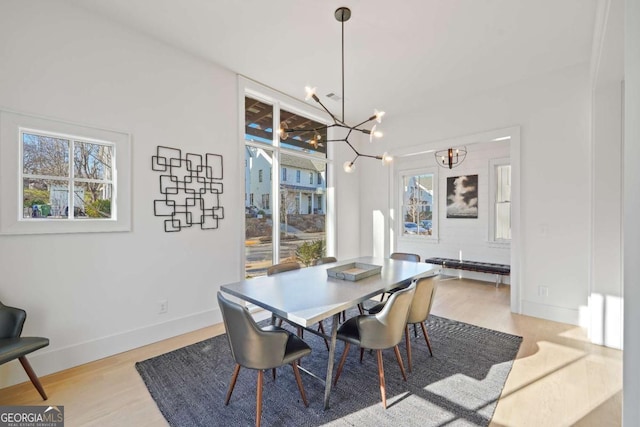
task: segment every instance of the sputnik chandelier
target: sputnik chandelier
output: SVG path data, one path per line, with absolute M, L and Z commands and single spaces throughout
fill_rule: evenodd
M 438 151 L 435 154 L 436 161 L 440 166 L 451 169 L 460 165 L 464 160 L 466 156 L 467 152 L 466 147 L 460 148 L 449 148 L 444 150 Z
M 351 143 L 349 139 L 353 132 L 359 132 L 369 136 L 369 141 L 372 142 L 374 138 L 382 137 L 382 132 L 376 130 L 377 124 L 381 123 L 382 116 L 386 113 L 382 111 L 374 110 L 374 114 L 363 121 L 354 126 L 347 125 L 344 120 L 344 104 L 345 100 L 344 81 L 344 23 L 350 19 L 351 15 L 350 9 L 346 7 L 341 7 L 335 10 L 335 17 L 337 21 L 341 22 L 342 34 L 342 112 L 341 118 L 336 117 L 320 100 L 316 93 L 316 88 L 306 87 L 306 95 L 305 100 L 313 99 L 331 117 L 333 124 L 326 125 L 314 128 L 298 128 L 294 129 L 286 128 L 286 122 L 281 123 L 280 134 L 283 139 L 292 134 L 303 132 L 313 132 L 314 136 L 309 143 L 316 148 L 321 144 L 321 137 L 320 132 L 332 128 L 340 128 L 348 130 L 344 138 L 334 139 L 327 139 L 327 142 L 345 142 L 356 155 L 354 159 L 343 164 L 344 172 L 351 173 L 354 169 L 354 164 L 359 157 L 365 157 L 380 160 L 386 165 L 392 161 L 392 157 L 386 153 L 379 155 L 372 155 L 359 152 Z M 373 121 L 377 123 L 370 129 L 361 127 Z

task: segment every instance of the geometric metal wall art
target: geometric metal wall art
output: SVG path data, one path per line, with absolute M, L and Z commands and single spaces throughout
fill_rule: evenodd
M 164 232 L 177 232 L 198 224 L 202 230 L 217 229 L 219 225 L 219 220 L 224 219 L 224 209 L 220 204 L 220 196 L 223 192 L 223 159 L 221 155 L 207 153 L 203 156 L 198 154 L 186 153 L 183 158 L 181 149 L 162 146 L 158 146 L 156 155 L 152 156 L 152 170 L 162 172 L 159 179 L 160 191 L 164 198 L 154 200 L 154 215 L 160 217 L 168 217 L 164 221 Z

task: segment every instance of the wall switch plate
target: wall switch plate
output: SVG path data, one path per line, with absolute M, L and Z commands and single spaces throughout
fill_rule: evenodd
M 538 289 L 538 296 L 547 297 L 549 296 L 549 291 L 548 287 L 544 286 L 539 286 Z

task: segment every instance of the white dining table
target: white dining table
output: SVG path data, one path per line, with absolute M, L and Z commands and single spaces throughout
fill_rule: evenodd
M 297 325 L 307 328 L 322 320 L 333 317 L 329 346 L 329 351 L 325 383 L 324 405 L 325 409 L 329 407 L 329 402 L 336 345 L 336 337 L 341 312 L 393 288 L 408 280 L 437 275 L 440 270 L 440 266 L 425 263 L 370 257 L 360 257 L 322 265 L 284 272 L 274 275 L 248 279 L 223 285 L 221 291 L 265 309 L 273 313 L 272 320 L 277 316 Z M 357 281 L 353 281 L 329 277 L 327 269 L 354 262 L 378 266 L 382 267 L 380 273 Z

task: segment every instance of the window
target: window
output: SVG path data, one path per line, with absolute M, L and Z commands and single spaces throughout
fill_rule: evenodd
M 254 195 L 252 192 L 250 195 L 250 205 L 253 206 L 254 206 Z
M 262 183 L 263 181 L 263 170 L 261 169 L 257 172 L 259 172 L 258 177 L 258 182 Z
M 113 157 L 114 145 L 108 142 L 84 141 L 75 137 L 64 137 L 21 128 L 20 137 L 22 144 L 22 181 L 23 219 L 36 220 L 41 218 L 56 219 L 84 218 L 105 219 L 111 218 L 111 210 L 113 179 Z
M 322 183 L 322 174 L 319 172 L 318 171 L 317 178 L 317 183 L 320 184 Z
M 15 234 L 123 231 L 130 230 L 130 147 L 128 134 L 99 129 L 16 113 L 0 111 L 0 166 L 7 177 L 0 187 L 2 202 L 0 209 L 0 234 Z
M 490 210 L 490 230 L 489 241 L 508 243 L 511 239 L 511 167 L 509 163 L 509 159 L 490 160 L 490 188 L 492 204 Z
M 434 236 L 435 222 L 435 217 L 434 212 L 437 212 L 435 202 L 437 200 L 436 196 L 434 183 L 436 179 L 434 173 L 425 171 L 415 172 L 409 171 L 400 173 L 399 180 L 401 186 L 399 195 L 401 218 L 399 235 L 407 237 L 429 237 Z
M 273 132 L 273 129 L 320 128 L 324 124 L 313 118 L 313 110 L 305 110 L 306 106 L 301 103 L 300 112 L 293 112 L 294 108 L 281 109 L 280 94 L 274 94 L 270 97 L 250 90 L 244 96 L 245 122 L 243 127 L 245 155 L 245 192 L 257 195 L 255 199 L 261 203 L 258 207 L 245 206 L 245 230 L 243 235 L 245 256 L 245 277 L 253 277 L 266 274 L 266 269 L 275 263 L 296 260 L 305 266 L 314 259 L 307 256 L 318 249 L 317 257 L 323 256 L 327 238 L 326 211 L 327 213 L 326 180 L 314 182 L 313 176 L 326 176 L 328 161 L 324 144 L 327 135 L 296 135 L 283 132 Z M 261 181 L 261 170 L 268 170 L 273 179 Z M 309 176 L 309 184 L 301 182 L 303 176 Z M 274 118 L 280 118 L 277 126 Z M 308 250 L 299 250 L 304 245 Z M 295 179 L 291 172 L 295 170 Z

